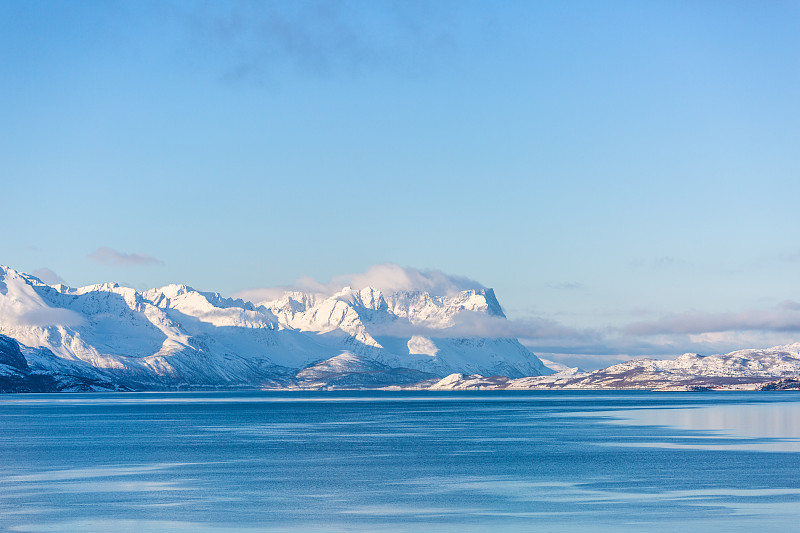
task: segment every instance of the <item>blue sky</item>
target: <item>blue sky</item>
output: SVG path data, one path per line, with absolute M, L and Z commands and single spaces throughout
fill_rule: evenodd
M 24 271 L 52 272 L 74 286 L 110 280 L 142 288 L 178 282 L 230 294 L 261 287 L 293 285 L 302 276 L 321 281 L 388 263 L 468 277 L 495 289 L 509 316 L 522 325 L 536 323 L 526 342 L 538 351 L 585 365 L 638 355 L 720 351 L 800 340 L 800 211 L 800 4 L 793 2 L 464 2 L 45 2 L 0 0 L 0 161 L 4 226 L 0 262 Z

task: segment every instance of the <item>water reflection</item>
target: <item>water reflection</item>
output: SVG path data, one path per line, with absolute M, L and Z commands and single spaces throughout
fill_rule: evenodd
M 632 445 L 644 447 L 665 447 L 679 449 L 711 450 L 716 449 L 776 452 L 800 452 L 800 403 L 770 403 L 727 405 L 714 405 L 705 407 L 656 409 L 651 408 L 613 411 L 611 422 L 615 424 L 646 426 L 664 426 L 687 431 L 706 434 L 669 442 L 624 443 L 625 446 Z M 703 442 L 714 438 L 717 442 Z

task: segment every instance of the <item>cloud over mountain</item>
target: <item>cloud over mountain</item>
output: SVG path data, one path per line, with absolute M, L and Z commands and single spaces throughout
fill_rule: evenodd
M 46 267 L 42 267 L 32 272 L 32 276 L 33 275 L 41 280 L 46 283 L 51 285 L 62 284 L 67 285 L 67 282 L 60 276 L 56 272 L 51 269 Z
M 310 277 L 301 277 L 292 286 L 257 288 L 238 291 L 233 296 L 247 301 L 256 302 L 274 299 L 289 289 L 329 296 L 340 291 L 345 285 L 357 289 L 373 287 L 387 294 L 401 291 L 424 291 L 437 296 L 449 296 L 465 290 L 479 290 L 485 288 L 481 283 L 466 277 L 448 274 L 437 270 L 423 270 L 387 262 L 371 266 L 364 272 L 347 274 L 335 276 L 325 284 Z
M 449 274 L 436 270 L 421 270 L 409 267 L 405 267 L 392 263 L 384 263 L 370 266 L 365 272 L 338 276 L 334 277 L 327 285 L 328 290 L 347 285 L 359 288 L 370 286 L 386 292 L 409 291 L 419 290 L 427 292 L 433 295 L 451 295 L 466 290 L 479 290 L 485 287 L 481 284 L 468 278 Z

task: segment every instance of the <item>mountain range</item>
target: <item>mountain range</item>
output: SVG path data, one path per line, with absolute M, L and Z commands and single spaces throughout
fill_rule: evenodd
M 0 265 L 0 392 L 129 390 L 290 389 L 362 388 L 441 389 L 483 389 L 630 388 L 672 390 L 727 388 L 797 389 L 800 378 L 800 343 L 759 350 L 750 349 L 717 355 L 684 354 L 672 360 L 637 359 L 590 372 L 551 363 L 551 369 L 517 340 L 485 334 L 507 319 L 492 289 L 449 290 L 444 292 L 343 287 L 335 293 L 287 291 L 256 303 L 196 290 L 186 285 L 171 285 L 142 292 L 110 282 L 78 288 L 47 284 L 33 276 Z
M 800 385 L 800 343 L 763 349 L 750 349 L 705 356 L 690 352 L 671 360 L 635 359 L 605 368 L 588 372 L 569 369 L 545 376 L 518 378 L 514 379 L 503 376 L 492 376 L 453 374 L 437 381 L 424 382 L 420 388 L 452 390 L 486 389 L 610 389 L 683 390 L 781 390 L 798 389 Z
M 385 294 L 374 288 L 344 288 L 333 294 L 287 291 L 272 300 L 249 302 L 197 290 L 185 285 L 171 285 L 142 292 L 112 283 L 75 288 L 64 285 L 47 285 L 36 277 L 0 266 L 0 385 L 5 390 L 148 390 L 258 388 L 373 387 L 414 383 L 455 373 L 502 375 L 515 378 L 553 373 L 515 338 L 488 338 L 471 335 L 471 328 L 483 321 L 507 320 L 492 289 L 475 289 L 436 295 L 425 291 L 397 291 Z

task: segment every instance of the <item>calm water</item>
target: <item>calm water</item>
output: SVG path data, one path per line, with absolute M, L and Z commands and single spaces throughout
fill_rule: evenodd
M 624 531 L 796 531 L 800 515 L 800 397 L 798 393 L 493 392 L 443 393 L 195 393 L 0 395 L 0 530 L 25 531 L 453 531 Z

